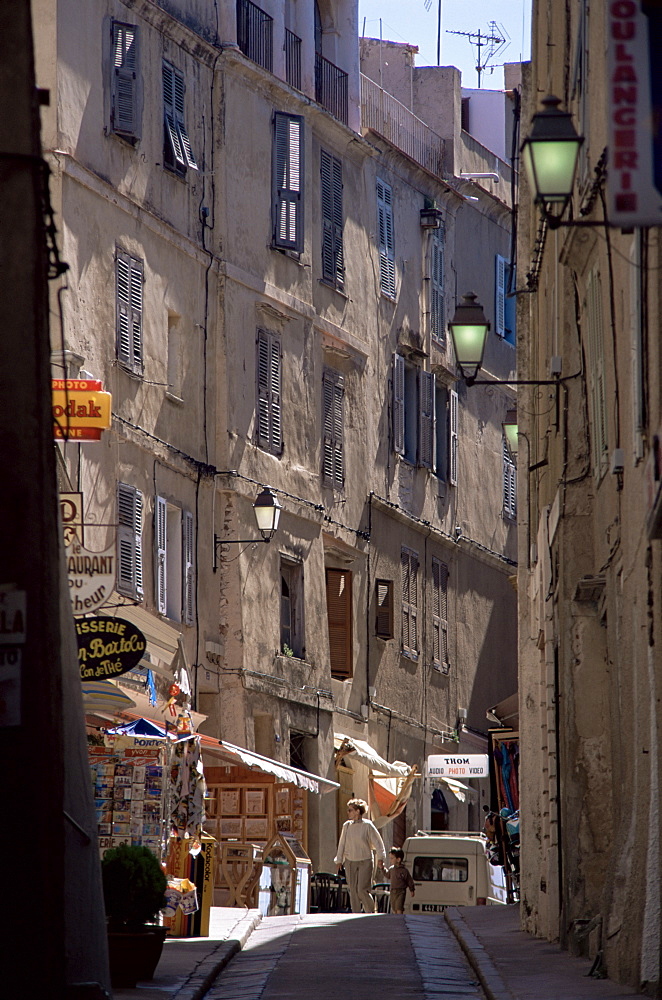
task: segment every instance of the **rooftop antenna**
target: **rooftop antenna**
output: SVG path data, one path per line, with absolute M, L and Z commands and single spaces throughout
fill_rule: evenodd
M 437 65 L 440 65 L 441 47 L 441 34 L 442 12 L 442 0 L 438 0 L 437 25 Z M 432 6 L 433 0 L 424 0 L 425 9 L 429 12 Z
M 480 30 L 473 32 L 447 31 L 447 33 L 468 37 L 470 43 L 477 47 L 477 58 L 476 69 L 478 77 L 478 88 L 481 88 L 481 75 L 487 68 L 494 69 L 496 56 L 502 52 L 510 42 L 510 37 L 503 26 L 491 21 L 488 26 L 488 34 L 483 34 Z M 484 56 L 484 63 L 481 59 L 482 49 L 486 49 Z

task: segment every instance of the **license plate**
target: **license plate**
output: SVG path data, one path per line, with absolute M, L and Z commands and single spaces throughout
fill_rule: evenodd
M 425 904 L 421 904 L 421 910 L 425 912 L 440 912 L 445 910 L 445 904 L 427 904 L 423 903 Z

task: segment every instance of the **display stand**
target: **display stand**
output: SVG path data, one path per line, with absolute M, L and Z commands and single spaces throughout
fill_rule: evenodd
M 221 905 L 253 907 L 257 906 L 257 886 L 262 872 L 263 856 L 263 849 L 256 844 L 235 843 L 222 843 L 220 865 L 221 873 L 227 892 L 227 898 Z
M 217 845 L 213 837 L 203 834 L 199 842 L 202 848 L 196 856 L 190 853 L 191 839 L 171 839 L 168 860 L 168 871 L 171 876 L 182 879 L 188 879 L 195 885 L 197 892 L 198 909 L 194 913 L 186 914 L 179 908 L 174 916 L 164 918 L 164 924 L 168 929 L 169 935 L 175 937 L 205 937 L 209 935 L 210 913 L 213 896 L 215 861 Z
M 259 900 L 259 907 L 263 916 L 285 915 L 308 912 L 311 861 L 299 841 L 290 834 L 278 832 L 267 844 L 264 850 L 262 873 L 260 877 Z

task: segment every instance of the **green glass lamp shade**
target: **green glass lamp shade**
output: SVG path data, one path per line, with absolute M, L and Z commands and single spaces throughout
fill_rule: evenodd
M 462 301 L 457 307 L 453 319 L 448 323 L 454 347 L 456 360 L 465 378 L 474 378 L 482 363 L 486 340 L 490 325 L 486 319 L 481 306 L 473 292 L 464 295 Z
M 569 200 L 572 192 L 580 147 L 584 140 L 577 133 L 572 123 L 570 113 L 559 110 L 560 101 L 555 96 L 547 96 L 543 102 L 544 110 L 533 115 L 531 132 L 522 145 L 522 158 L 537 202 L 561 204 L 565 207 Z

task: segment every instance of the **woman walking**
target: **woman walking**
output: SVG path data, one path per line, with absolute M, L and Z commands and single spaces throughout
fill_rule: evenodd
M 334 862 L 337 866 L 338 872 L 344 865 L 350 898 L 352 912 L 360 914 L 362 906 L 366 913 L 375 913 L 375 901 L 369 891 L 371 886 L 374 868 L 373 851 L 376 858 L 378 866 L 383 869 L 386 856 L 384 844 L 379 832 L 372 822 L 364 817 L 368 807 L 364 800 L 355 798 L 350 800 L 347 805 L 348 819 L 343 825 Z

